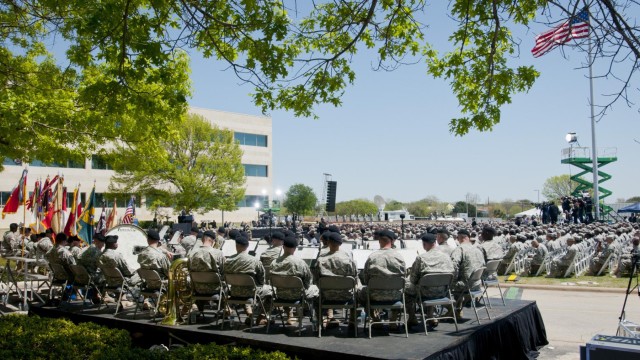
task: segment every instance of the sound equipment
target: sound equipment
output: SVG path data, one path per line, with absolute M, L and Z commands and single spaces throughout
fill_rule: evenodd
M 328 212 L 335 212 L 336 197 L 337 187 L 337 182 L 335 181 L 328 181 L 327 184 L 327 197 L 325 210 Z
M 609 360 L 613 359 L 618 360 L 635 360 L 640 358 L 640 339 L 636 338 L 605 335 L 596 335 L 588 342 L 581 353 L 581 360 Z
M 191 227 L 192 222 L 193 224 L 194 219 L 193 215 L 179 215 L 178 218 L 178 223 L 188 223 L 190 226 Z
M 257 239 L 262 239 L 266 236 L 269 235 L 269 228 L 251 228 L 252 238 Z M 271 231 L 272 232 L 278 231 L 283 232 L 284 228 L 280 227 L 273 227 L 272 226 Z

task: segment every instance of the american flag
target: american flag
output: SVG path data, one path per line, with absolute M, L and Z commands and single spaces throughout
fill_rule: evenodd
M 589 35 L 589 14 L 586 8 L 571 18 L 560 25 L 536 36 L 535 41 L 536 42 L 534 47 L 531 51 L 534 57 L 538 57 L 544 55 L 558 46 L 566 43 L 574 39 L 587 38 Z
M 125 213 L 122 219 L 122 224 L 129 224 L 133 223 L 133 219 L 135 215 L 135 197 L 132 196 L 125 211 Z

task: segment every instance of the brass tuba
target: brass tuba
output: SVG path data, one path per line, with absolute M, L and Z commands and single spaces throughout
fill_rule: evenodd
M 174 261 L 170 268 L 168 282 L 168 289 L 166 293 L 161 295 L 159 306 L 159 312 L 165 315 L 162 321 L 162 325 L 175 325 L 183 322 L 182 316 L 183 310 L 190 310 L 192 303 L 192 292 L 188 268 L 188 258 L 181 258 Z

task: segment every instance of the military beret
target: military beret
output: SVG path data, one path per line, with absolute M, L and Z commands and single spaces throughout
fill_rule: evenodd
M 385 230 L 381 230 L 379 234 L 380 237 L 386 237 L 392 240 L 396 239 L 396 236 L 394 232 L 388 229 L 383 229 Z
M 147 232 L 147 237 L 152 240 L 159 241 L 160 239 L 159 233 L 154 229 L 149 229 Z
M 282 232 L 278 231 L 276 231 L 271 234 L 271 239 L 274 240 L 274 239 L 281 240 L 285 240 L 286 237 L 285 236 Z
M 105 242 L 109 244 L 116 243 L 119 237 L 116 235 L 107 235 L 105 238 Z
M 496 230 L 492 227 L 491 226 L 488 226 L 484 227 L 482 231 L 487 233 L 490 234 L 494 235 L 496 234 Z
M 436 238 L 434 235 L 434 234 L 429 233 L 425 233 L 421 235 L 421 240 L 424 242 L 431 244 L 435 243 L 436 239 Z
M 54 232 L 52 228 L 47 228 L 45 232 L 45 234 L 53 234 Z
M 236 229 L 232 229 L 229 233 L 229 237 L 234 240 L 235 240 L 240 236 L 240 232 Z
M 223 227 L 219 227 L 217 231 L 222 234 L 225 233 L 225 228 Z
M 248 239 L 246 237 L 242 236 L 238 236 L 235 240 L 236 244 L 241 245 L 247 246 L 249 243 Z
M 444 227 L 440 227 L 442 228 L 438 228 L 437 231 L 438 234 L 444 234 L 449 235 L 449 231 Z
M 323 235 L 329 240 L 342 244 L 343 242 L 341 235 L 338 233 L 337 233 L 329 231 Z
M 284 239 L 284 241 L 283 246 L 289 248 L 294 248 L 298 246 L 298 243 L 295 237 L 293 236 L 289 236 Z
M 68 239 L 66 234 L 63 233 L 59 233 L 55 235 L 56 243 L 59 242 L 66 242 L 67 240 Z
M 457 234 L 458 236 L 463 235 L 469 237 L 470 237 L 470 234 L 468 230 L 463 228 L 463 229 L 458 230 Z
M 95 240 L 103 242 L 107 239 L 105 237 L 102 233 L 96 233 L 93 238 L 93 240 Z
M 330 225 L 327 229 L 332 232 L 339 233 L 340 233 L 340 229 L 335 225 Z
M 216 235 L 212 230 L 208 230 L 203 233 L 203 237 L 205 236 L 210 238 L 212 239 L 216 239 Z
M 199 231 L 199 229 L 197 227 L 193 226 L 191 228 L 191 232 L 193 232 L 198 233 Z
M 522 235 L 523 234 L 518 234 L 517 236 L 517 240 L 523 242 L 527 240 L 526 236 Z

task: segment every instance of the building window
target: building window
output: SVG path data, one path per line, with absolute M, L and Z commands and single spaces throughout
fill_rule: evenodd
M 69 168 L 73 168 L 84 169 L 85 165 L 84 161 L 69 160 L 61 161 L 55 161 L 48 163 L 42 161 L 37 159 L 30 160 L 30 166 L 41 167 L 50 167 Z
M 8 157 L 5 157 L 3 160 L 2 166 L 3 165 L 22 165 L 22 161 L 19 159 L 15 159 L 15 160 Z
M 267 147 L 267 136 L 265 135 L 253 134 L 247 133 L 235 132 L 234 135 L 235 140 L 241 145 Z
M 112 166 L 106 162 L 106 161 L 102 156 L 93 154 L 91 159 L 92 167 L 92 169 L 108 170 L 112 170 Z
M 268 169 L 267 165 L 244 164 L 243 163 L 245 176 L 260 177 L 268 177 Z
M 255 207 L 255 203 L 259 204 L 258 208 L 263 208 L 265 205 L 265 203 L 268 207 L 268 196 L 256 195 L 247 195 L 239 202 L 238 203 L 238 207 L 251 208 Z
M 10 190 L 9 192 L 0 192 L 0 205 L 3 206 L 5 205 L 11 194 Z

